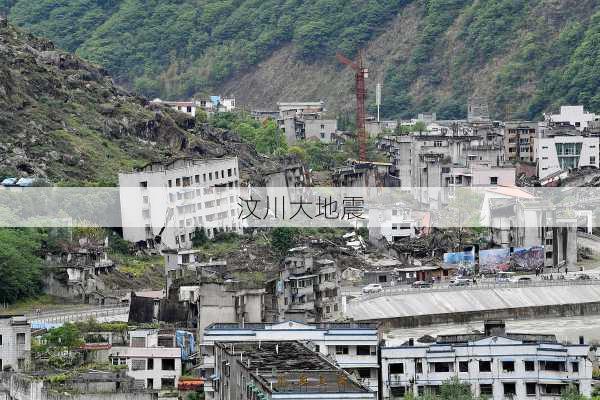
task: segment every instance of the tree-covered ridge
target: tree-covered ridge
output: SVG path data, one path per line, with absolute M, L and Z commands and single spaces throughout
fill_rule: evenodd
M 117 79 L 129 82 L 148 95 L 183 96 L 205 90 L 235 73 L 259 62 L 285 43 L 294 42 L 302 59 L 310 60 L 331 57 L 338 51 L 351 54 L 382 30 L 386 21 L 392 18 L 408 0 L 355 0 L 342 2 L 335 0 L 132 0 L 84 0 L 68 1 L 40 0 L 33 2 L 26 0 L 16 0 L 11 9 L 11 16 L 15 23 L 51 38 L 61 46 L 109 69 Z
M 600 77 L 599 67 L 600 4 L 593 0 L 315 0 L 60 0 L 0 0 L 11 9 L 10 16 L 15 23 L 51 38 L 67 49 L 104 66 L 118 79 L 147 95 L 168 98 L 183 98 L 218 91 L 223 85 L 230 88 L 282 49 L 291 50 L 299 66 L 318 66 L 339 72 L 340 67 L 333 57 L 337 51 L 351 55 L 359 48 L 383 47 L 387 50 L 368 60 L 372 69 L 381 66 L 384 86 L 382 115 L 388 118 L 413 116 L 420 111 L 436 111 L 441 118 L 465 117 L 467 97 L 475 93 L 488 97 L 495 118 L 540 118 L 541 113 L 567 103 L 583 104 L 592 111 L 600 111 L 600 99 L 597 94 Z M 263 79 L 257 90 L 269 105 L 286 96 L 297 97 L 303 82 L 286 83 L 298 78 L 283 66 L 271 65 L 280 81 L 272 85 Z M 317 69 L 313 79 L 323 84 L 308 96 L 317 98 L 342 98 L 330 111 L 339 111 L 352 100 L 350 82 L 344 94 Z M 399 25 L 412 23 L 403 19 L 414 18 L 416 29 L 408 32 L 410 48 L 401 48 L 404 38 L 388 36 L 385 43 L 377 42 L 399 19 Z M 415 9 L 415 15 L 403 13 Z

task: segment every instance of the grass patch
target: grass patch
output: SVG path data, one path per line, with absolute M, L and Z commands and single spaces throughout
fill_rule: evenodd
M 39 309 L 42 311 L 50 309 L 57 309 L 57 306 L 64 305 L 64 301 L 60 299 L 47 295 L 42 295 L 38 297 L 24 299 L 20 300 L 13 304 L 5 308 L 0 308 L 0 314 L 11 314 L 28 313 Z
M 119 266 L 119 271 L 124 273 L 128 273 L 137 278 L 143 276 L 152 266 L 156 265 L 160 265 L 164 262 L 162 256 L 148 256 L 138 257 L 126 255 L 116 254 L 112 256 L 115 261 Z

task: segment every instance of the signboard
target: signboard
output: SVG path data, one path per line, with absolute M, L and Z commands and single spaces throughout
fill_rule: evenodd
M 511 269 L 517 271 L 534 271 L 538 268 L 542 268 L 544 265 L 544 246 L 533 246 L 531 247 L 515 248 L 510 258 Z
M 443 258 L 443 262 L 444 266 L 449 267 L 467 267 L 465 266 L 473 267 L 475 260 L 474 248 L 473 250 L 462 252 L 458 252 L 444 253 Z
M 510 253 L 509 248 L 502 248 L 496 249 L 480 250 L 479 254 L 479 258 L 480 272 L 487 272 L 508 271 L 510 267 Z

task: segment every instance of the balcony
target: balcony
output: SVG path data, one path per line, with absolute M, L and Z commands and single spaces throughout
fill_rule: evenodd
M 340 355 L 332 354 L 332 356 L 337 363 L 343 368 L 378 368 L 377 355 Z

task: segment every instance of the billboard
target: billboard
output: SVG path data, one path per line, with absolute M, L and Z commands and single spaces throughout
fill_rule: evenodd
M 445 267 L 473 267 L 475 262 L 475 253 L 473 249 L 469 251 L 444 253 L 443 258 L 443 263 Z
M 510 252 L 509 248 L 502 248 L 496 249 L 480 250 L 479 255 L 479 260 L 480 272 L 487 272 L 508 271 L 510 267 Z
M 534 271 L 538 268 L 542 268 L 544 265 L 544 246 L 532 246 L 530 247 L 514 248 L 512 255 L 511 253 L 510 261 L 511 269 L 517 271 Z

